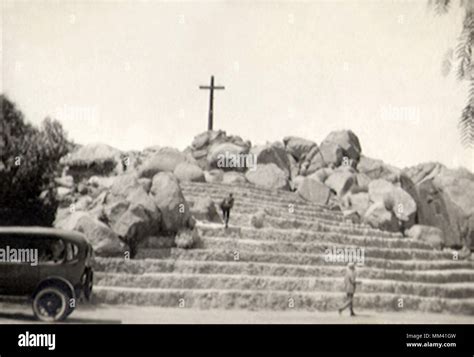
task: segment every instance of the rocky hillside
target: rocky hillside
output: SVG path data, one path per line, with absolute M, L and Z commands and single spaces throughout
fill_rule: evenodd
M 379 230 L 397 233 L 412 239 L 426 242 L 435 249 L 451 248 L 459 249 L 462 257 L 469 255 L 469 248 L 474 247 L 474 174 L 464 169 L 451 170 L 439 164 L 428 163 L 402 170 L 364 156 L 358 137 L 350 130 L 331 132 L 319 145 L 311 140 L 295 137 L 285 137 L 282 141 L 255 146 L 237 136 L 228 136 L 224 131 L 210 131 L 199 134 L 185 151 L 164 147 L 153 147 L 137 152 L 124 152 L 103 144 L 84 145 L 62 159 L 63 176 L 56 179 L 58 197 L 62 202 L 57 214 L 55 226 L 85 232 L 100 256 L 122 255 L 127 252 L 133 256 L 142 247 L 174 247 L 177 241 L 191 247 L 197 238 L 196 219 L 220 220 L 214 201 L 209 197 L 198 202 L 188 202 L 182 192 L 182 185 L 190 182 L 217 183 L 231 187 L 247 186 L 274 191 L 288 191 L 289 195 L 340 213 L 344 219 L 355 224 L 362 223 Z

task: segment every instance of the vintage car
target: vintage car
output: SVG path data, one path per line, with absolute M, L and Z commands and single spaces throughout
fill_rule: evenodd
M 42 227 L 0 227 L 0 296 L 21 296 L 31 298 L 33 311 L 38 319 L 44 321 L 57 321 L 66 319 L 73 311 L 78 301 L 83 297 L 88 300 L 91 296 L 93 284 L 93 272 L 92 267 L 93 249 L 82 234 L 74 232 Z

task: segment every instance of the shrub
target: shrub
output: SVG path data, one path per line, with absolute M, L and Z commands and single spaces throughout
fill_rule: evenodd
M 26 122 L 23 115 L 10 100 L 3 95 L 0 95 L 0 104 L 2 108 L 2 115 L 0 122 L 0 225 L 37 225 L 50 226 L 53 222 L 58 204 L 55 190 L 54 177 L 59 175 L 59 159 L 72 149 L 73 144 L 68 141 L 65 133 L 60 123 L 48 118 L 43 121 L 41 127 L 37 128 Z

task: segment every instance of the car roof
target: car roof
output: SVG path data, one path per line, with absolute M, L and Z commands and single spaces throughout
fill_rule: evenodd
M 31 236 L 54 236 L 79 245 L 86 245 L 87 241 L 84 235 L 78 232 L 70 231 L 59 229 L 46 227 L 34 226 L 0 226 L 0 235 L 5 234 L 27 234 Z

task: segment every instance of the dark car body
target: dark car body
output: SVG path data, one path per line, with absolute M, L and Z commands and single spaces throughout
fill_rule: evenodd
M 77 300 L 83 296 L 89 298 L 92 288 L 92 259 L 93 251 L 91 246 L 87 241 L 84 235 L 74 232 L 42 227 L 0 227 L 0 295 L 34 297 L 36 293 L 46 286 L 53 286 L 58 287 L 64 291 L 70 299 Z M 15 253 L 17 260 L 13 259 Z

